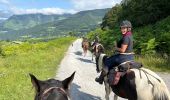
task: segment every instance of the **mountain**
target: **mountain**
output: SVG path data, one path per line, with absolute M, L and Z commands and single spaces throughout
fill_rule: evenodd
M 23 15 L 14 15 L 9 18 L 4 22 L 3 23 L 3 28 L 6 28 L 14 30 L 27 29 L 35 26 L 41 24 L 49 22 L 52 22 L 57 20 L 61 20 L 66 18 L 72 14 L 55 15 L 51 15 L 37 14 L 25 14 Z
M 5 20 L 2 19 L 0 19 L 0 23 L 1 23 Z
M 82 35 L 94 29 L 98 26 L 99 26 L 102 21 L 102 19 L 106 13 L 111 9 L 109 8 L 107 9 L 100 9 L 84 11 L 81 11 L 75 14 L 69 15 L 65 15 L 57 17 L 54 14 L 55 18 L 49 18 L 48 20 L 43 17 L 40 18 L 44 18 L 43 20 L 37 21 L 36 17 L 31 17 L 31 21 L 29 18 L 30 16 L 34 16 L 32 15 L 23 15 L 16 18 L 13 16 L 9 18 L 7 22 L 9 22 L 10 21 L 14 23 L 15 21 L 16 25 L 13 25 L 9 28 L 9 26 L 5 28 L 10 31 L 6 32 L 5 30 L 6 33 L 0 34 L 0 39 L 12 39 L 29 37 L 30 38 L 49 37 L 68 35 L 69 32 L 71 32 L 77 35 Z M 34 26 L 30 27 L 30 23 L 28 23 L 32 21 L 37 22 Z M 18 30 L 13 30 L 15 26 Z M 16 23 L 17 21 L 18 21 L 23 24 Z M 54 20 L 50 20 L 51 19 L 53 19 Z M 12 29 L 9 29 L 11 28 L 12 26 Z M 10 20 L 14 20 L 12 21 Z
M 10 17 L 12 13 L 8 11 L 0 9 L 0 23 L 1 23 Z
M 87 32 L 93 29 L 98 25 L 101 23 L 102 19 L 105 14 L 109 9 L 96 9 L 98 10 L 82 11 L 80 12 L 71 16 L 68 18 L 63 20 L 52 22 L 50 22 L 46 24 L 36 26 L 27 30 L 21 31 L 24 33 L 38 35 L 36 34 L 40 34 L 44 36 L 45 35 L 50 35 L 48 34 L 55 35 L 59 34 L 63 33 L 61 34 L 66 34 L 70 32 L 80 32 L 78 33 L 84 32 L 82 33 Z

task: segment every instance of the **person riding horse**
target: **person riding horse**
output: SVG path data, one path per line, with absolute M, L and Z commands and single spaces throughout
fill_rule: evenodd
M 96 35 L 95 34 L 94 40 L 91 45 L 92 49 L 92 53 L 95 53 L 96 49 L 96 45 L 99 44 L 99 37 Z
M 117 43 L 117 47 L 115 47 L 115 50 L 119 52 L 120 53 L 110 56 L 112 57 L 106 58 L 104 61 L 105 66 L 106 64 L 106 69 L 110 70 L 114 67 L 117 66 L 122 63 L 128 61 L 134 60 L 133 46 L 132 31 L 131 33 L 132 26 L 131 22 L 127 20 L 123 21 L 122 22 L 120 25 L 120 27 L 122 35 L 122 36 L 121 40 Z M 102 84 L 104 79 L 104 77 L 107 73 L 104 71 L 102 71 L 99 77 L 94 80 L 97 82 L 99 82 L 99 84 Z
M 99 43 L 99 37 L 96 35 L 95 34 L 94 40 L 91 44 L 92 50 L 92 54 L 95 50 L 95 46 Z

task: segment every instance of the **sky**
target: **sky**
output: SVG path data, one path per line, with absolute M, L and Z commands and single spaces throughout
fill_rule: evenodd
M 121 0 L 0 0 L 0 18 L 6 18 L 4 17 L 9 16 L 15 14 L 31 14 L 40 13 L 49 15 L 52 14 L 58 14 L 69 13 L 73 14 L 77 12 L 87 10 L 100 9 L 105 8 L 109 8 L 113 7 L 116 3 L 120 3 Z

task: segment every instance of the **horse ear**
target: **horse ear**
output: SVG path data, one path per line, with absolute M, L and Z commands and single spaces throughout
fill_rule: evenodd
M 40 92 L 40 88 L 39 81 L 35 76 L 29 73 L 30 77 L 31 77 L 31 81 L 37 92 Z
M 68 89 L 70 85 L 74 78 L 75 72 L 73 72 L 73 74 L 69 77 L 62 81 L 62 83 L 64 87 L 64 89 Z

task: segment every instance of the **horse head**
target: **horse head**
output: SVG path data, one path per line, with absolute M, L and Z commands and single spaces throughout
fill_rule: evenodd
M 34 87 L 35 87 L 36 92 L 35 99 L 33 100 L 68 100 L 69 98 L 69 89 L 70 85 L 73 80 L 75 72 L 71 75 L 71 76 L 62 81 L 54 79 L 50 79 L 43 81 L 37 79 L 34 75 L 30 74 L 29 74 L 31 78 L 31 81 Z

